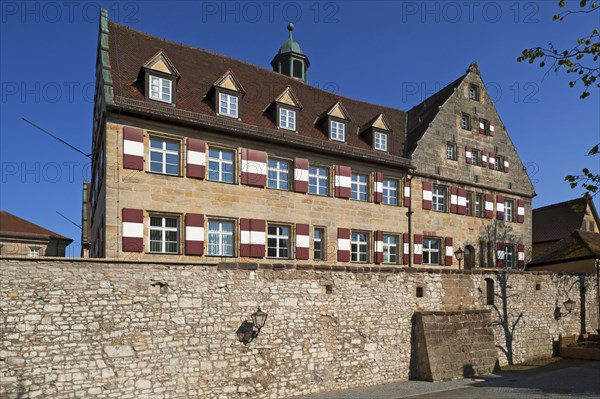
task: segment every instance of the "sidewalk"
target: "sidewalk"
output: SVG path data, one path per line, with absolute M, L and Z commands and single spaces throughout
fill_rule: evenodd
M 338 391 L 314 395 L 296 397 L 290 399 L 397 399 L 410 397 L 416 399 L 471 399 L 485 398 L 504 399 L 525 398 L 529 399 L 546 398 L 595 398 L 600 399 L 600 362 L 562 359 L 542 366 L 523 367 L 512 367 L 510 371 L 503 371 L 498 374 L 479 378 L 440 382 L 406 381 L 380 385 L 372 387 Z

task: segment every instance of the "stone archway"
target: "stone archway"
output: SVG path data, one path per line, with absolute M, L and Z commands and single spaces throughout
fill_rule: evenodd
M 475 267 L 475 255 L 476 253 L 474 247 L 470 245 L 465 246 L 464 255 L 464 269 L 467 270 L 474 269 Z

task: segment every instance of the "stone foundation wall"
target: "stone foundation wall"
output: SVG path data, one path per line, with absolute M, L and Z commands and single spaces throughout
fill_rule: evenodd
M 237 263 L 214 265 L 49 259 L 28 260 L 0 259 L 0 306 L 2 331 L 0 345 L 0 397 L 17 398 L 189 398 L 276 398 L 408 379 L 410 373 L 412 321 L 415 312 L 490 309 L 500 364 L 553 354 L 553 343 L 560 334 L 575 334 L 581 330 L 580 314 L 585 307 L 585 330 L 596 328 L 598 307 L 595 297 L 595 276 L 585 277 L 549 273 L 433 270 L 327 266 Z M 244 346 L 234 332 L 260 306 L 268 315 L 266 325 L 254 341 Z M 553 311 L 569 297 L 578 303 L 574 312 L 556 320 Z M 494 281 L 494 305 L 486 305 L 488 285 Z M 585 287 L 583 308 L 580 287 Z

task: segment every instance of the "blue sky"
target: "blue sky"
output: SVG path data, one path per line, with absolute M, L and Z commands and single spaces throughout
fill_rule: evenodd
M 600 97 L 597 89 L 586 101 L 578 99 L 580 90 L 568 88 L 566 76 L 515 61 L 523 48 L 554 42 L 560 48 L 572 45 L 575 39 L 589 33 L 599 24 L 597 17 L 572 16 L 561 22 L 551 22 L 559 1 L 464 1 L 282 1 L 236 2 L 210 1 L 38 2 L 2 1 L 0 35 L 0 167 L 0 208 L 8 211 L 73 239 L 68 255 L 79 256 L 80 230 L 58 215 L 57 210 L 80 224 L 82 180 L 91 178 L 89 159 L 22 122 L 24 116 L 87 153 L 91 152 L 92 118 L 99 7 L 108 8 L 110 19 L 150 34 L 212 51 L 268 68 L 272 58 L 287 35 L 286 24 L 291 21 L 296 25 L 294 36 L 310 59 L 309 80 L 313 85 L 361 100 L 407 110 L 462 74 L 472 61 L 476 60 L 501 117 L 536 188 L 534 208 L 573 198 L 583 191 L 570 189 L 563 177 L 587 167 L 600 174 L 600 158 L 586 158 L 587 151 L 600 140 Z

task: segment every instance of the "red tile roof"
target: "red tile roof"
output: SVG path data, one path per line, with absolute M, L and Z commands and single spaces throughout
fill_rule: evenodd
M 18 217 L 6 211 L 0 210 L 0 236 L 7 237 L 12 237 L 54 239 L 67 240 L 72 242 L 72 240 L 57 233 L 51 231 L 40 226 Z
M 573 231 L 581 228 L 588 202 L 584 197 L 579 198 L 539 208 L 533 210 L 533 223 L 532 228 L 533 237 L 532 242 L 536 243 L 560 240 L 570 235 Z M 592 201 L 589 201 L 589 205 L 597 221 L 598 219 L 595 208 Z
M 386 159 L 398 165 L 410 165 L 410 161 L 403 157 L 403 144 L 407 115 L 404 111 L 347 98 L 316 88 L 296 79 L 247 63 L 221 55 L 154 37 L 119 24 L 109 21 L 109 56 L 116 106 L 137 110 L 151 108 L 166 116 L 179 118 L 196 114 L 216 116 L 212 101 L 208 96 L 215 81 L 230 69 L 246 90 L 240 105 L 240 118 L 243 123 L 256 127 L 256 132 L 266 134 L 273 131 L 290 138 L 290 142 L 299 141 L 309 147 L 314 145 L 348 154 L 360 154 L 366 159 Z M 181 75 L 176 87 L 176 109 L 145 98 L 142 83 L 138 79 L 141 66 L 161 48 Z M 272 117 L 265 110 L 289 85 L 303 106 L 297 117 L 298 134 L 279 131 Z M 351 118 L 346 128 L 347 144 L 332 142 L 319 122 L 330 108 L 341 99 Z M 389 154 L 372 149 L 365 137 L 358 134 L 361 129 L 381 113 L 383 113 L 392 130 L 389 141 Z M 225 117 L 220 117 L 221 127 L 234 121 Z M 239 130 L 244 131 L 243 125 L 239 125 Z

